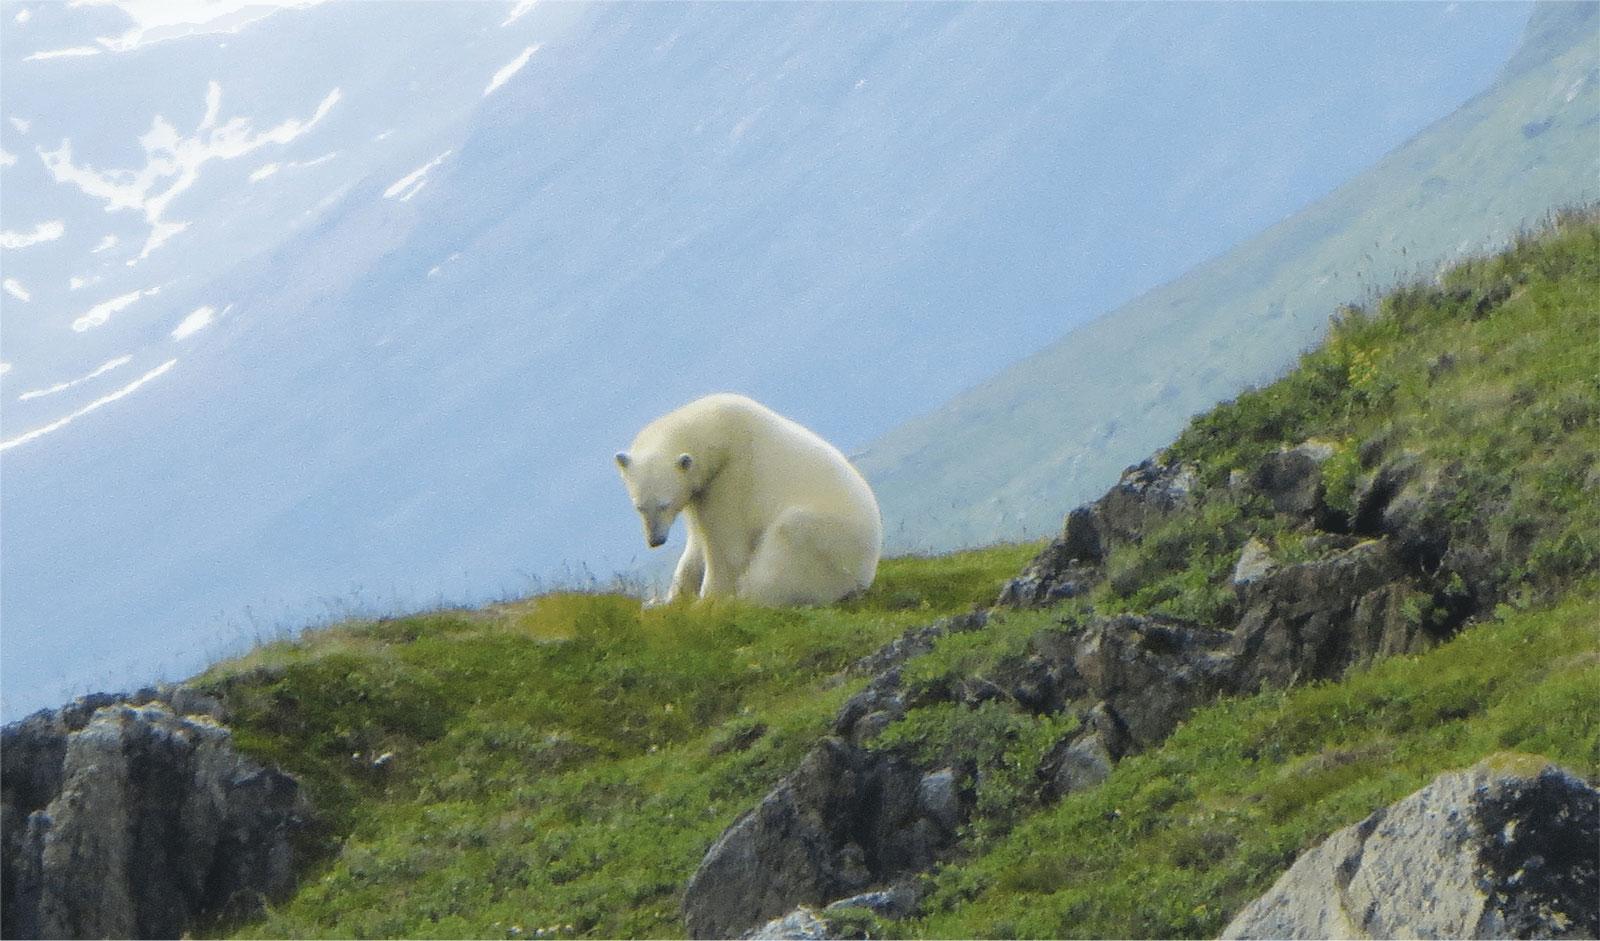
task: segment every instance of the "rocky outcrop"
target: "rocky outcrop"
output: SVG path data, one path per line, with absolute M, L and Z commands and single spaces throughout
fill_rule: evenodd
M 893 752 L 874 751 L 831 736 L 814 748 L 794 771 L 753 810 L 743 815 L 715 842 L 686 887 L 683 909 L 686 927 L 692 937 L 726 937 L 738 935 L 801 904 L 819 904 L 859 894 L 870 887 L 928 867 L 952 841 L 969 803 L 951 770 L 926 773 Z
M 956 768 L 921 769 L 901 754 L 867 747 L 880 730 L 905 714 L 908 706 L 899 668 L 907 658 L 929 651 L 936 637 L 983 628 L 989 615 L 978 611 L 911 631 L 850 667 L 851 674 L 871 668 L 880 672 L 838 712 L 832 730 L 756 808 L 740 817 L 714 842 L 686 888 L 683 909 L 687 929 L 693 937 L 732 937 L 799 907 L 855 897 L 864 904 L 882 894 L 865 891 L 927 867 L 952 843 L 971 806 L 970 789 Z M 899 904 L 907 898 L 903 892 L 891 896 Z
M 1241 666 L 1240 687 L 1248 691 L 1262 685 L 1280 687 L 1310 680 L 1336 677 L 1352 664 L 1378 656 L 1418 651 L 1429 641 L 1420 621 L 1406 618 L 1402 607 L 1408 590 L 1407 571 L 1384 540 L 1362 542 L 1319 559 L 1275 568 L 1242 586 L 1244 612 L 1232 636 L 1232 651 Z
M 773 919 L 743 936 L 747 939 L 761 939 L 765 941 L 831 941 L 835 939 L 870 938 L 871 934 L 860 931 L 860 926 L 851 926 L 840 914 L 847 909 L 864 909 L 877 916 L 891 919 L 904 917 L 914 912 L 918 892 L 908 884 L 886 890 L 867 893 L 834 901 L 820 911 L 810 906 L 801 906 L 779 918 Z
M 764 931 L 811 931 L 805 909 L 889 883 L 925 868 L 947 852 L 970 812 L 977 767 L 920 767 L 906 755 L 870 744 L 913 707 L 944 701 L 973 706 L 998 700 L 1037 715 L 1073 713 L 1077 727 L 1049 750 L 1038 767 L 1038 794 L 1047 801 L 1097 785 L 1127 755 L 1159 745 L 1192 711 L 1221 697 L 1338 677 L 1352 665 L 1428 647 L 1492 592 L 1468 588 L 1459 605 L 1441 586 L 1451 565 L 1487 567 L 1455 540 L 1444 520 L 1456 492 L 1450 473 L 1426 472 L 1416 455 L 1403 454 L 1377 467 L 1359 490 L 1353 515 L 1328 508 L 1323 466 L 1337 451 L 1331 444 L 1310 441 L 1271 453 L 1227 483 L 1235 500 L 1293 532 L 1292 553 L 1280 560 L 1268 539 L 1252 538 L 1241 548 L 1230 578 L 1234 599 L 1229 624 L 1207 625 L 1157 615 L 1115 614 L 1038 630 L 1023 650 L 977 675 L 955 676 L 909 691 L 900 667 L 950 632 L 984 629 L 988 615 L 979 612 L 912 631 L 856 664 L 849 673 L 873 677 L 840 711 L 830 735 L 756 809 L 737 820 L 709 850 L 686 890 L 683 913 L 692 936 L 732 936 L 772 919 Z M 1138 542 L 1178 512 L 1203 501 L 1194 469 L 1160 455 L 1128 469 L 1105 496 L 1068 514 L 1062 533 L 1004 587 L 998 605 L 1041 608 L 1090 591 L 1103 580 L 1111 552 Z
M 1302 856 L 1267 893 L 1244 908 L 1225 929 L 1223 938 L 1592 938 L 1600 936 L 1600 793 L 1568 772 L 1527 756 L 1496 756 L 1466 771 L 1446 774 L 1410 796 L 1337 833 Z
M 810 907 L 802 906 L 781 917 L 772 920 L 741 937 L 758 941 L 827 941 L 838 938 L 828 920 Z
M 1016 577 L 1004 586 L 996 604 L 1013 607 L 1047 606 L 1088 592 L 1103 576 L 1103 564 L 1114 547 L 1136 540 L 1150 527 L 1193 502 L 1198 479 L 1192 466 L 1167 461 L 1161 454 L 1125 470 L 1117 484 L 1100 499 L 1069 512 L 1061 536 L 1055 539 Z
M 289 889 L 292 877 L 291 836 L 301 822 L 304 810 L 296 780 L 236 753 L 215 701 L 177 687 L 132 697 L 88 696 L 58 710 L 37 713 L 4 729 L 0 745 L 4 857 L 4 937 L 179 937 L 204 917 L 257 910 L 265 898 Z
M 1232 689 L 1233 663 L 1227 649 L 1230 637 L 1226 632 L 1159 617 L 1123 615 L 1095 621 L 1073 644 L 1071 668 L 1082 679 L 1086 691 L 1114 720 L 1128 745 L 1122 751 L 1142 749 L 1163 740 L 1190 711 Z

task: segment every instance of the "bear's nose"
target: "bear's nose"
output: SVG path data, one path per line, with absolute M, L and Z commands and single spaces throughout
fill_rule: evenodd
M 663 537 L 652 536 L 649 538 L 648 543 L 651 548 L 657 548 L 664 544 L 667 540 Z

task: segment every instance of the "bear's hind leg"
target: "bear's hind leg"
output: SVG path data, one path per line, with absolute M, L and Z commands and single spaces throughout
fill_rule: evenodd
M 865 545 L 869 540 L 839 517 L 796 507 L 781 513 L 763 535 L 749 566 L 739 581 L 738 597 L 759 604 L 773 606 L 832 603 L 866 587 L 872 576 L 866 569 L 865 557 L 877 548 Z

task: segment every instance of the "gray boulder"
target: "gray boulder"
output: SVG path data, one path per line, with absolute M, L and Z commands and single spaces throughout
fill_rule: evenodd
M 183 717 L 160 699 L 89 696 L 59 710 L 40 712 L 4 729 L 0 757 L 3 762 L 4 886 L 4 937 L 178 937 L 207 916 L 256 910 L 265 898 L 286 891 L 292 884 L 291 836 L 302 820 L 303 808 L 297 782 L 287 774 L 258 764 L 234 751 L 229 731 L 214 720 L 215 701 L 168 692 L 166 698 L 206 712 Z
M 1269 546 L 1258 537 L 1251 537 L 1241 551 L 1231 577 L 1231 582 L 1236 589 L 1242 589 L 1259 580 L 1272 571 L 1277 565 Z
M 1335 834 L 1303 855 L 1266 894 L 1246 906 L 1223 931 L 1223 938 L 1592 938 L 1600 936 L 1600 792 L 1566 771 L 1530 756 L 1496 756 L 1466 771 L 1447 773 L 1412 795 Z
M 893 919 L 904 918 L 914 913 L 920 900 L 920 893 L 914 882 L 907 882 L 885 889 L 864 893 L 834 901 L 826 907 L 826 911 L 836 911 L 849 908 L 865 909 L 880 917 Z
M 1020 607 L 1046 606 L 1088 592 L 1099 579 L 1107 549 L 1095 506 L 1089 505 L 1074 509 L 1067 517 L 1062 534 L 1043 549 L 1017 576 L 1006 583 L 996 603 L 1003 606 Z
M 834 901 L 820 911 L 810 906 L 800 906 L 780 917 L 770 920 L 742 937 L 764 941 L 827 941 L 871 937 L 852 927 L 837 916 L 844 909 L 865 909 L 880 917 L 894 919 L 907 917 L 914 912 L 919 894 L 913 885 L 907 883 L 887 889 L 859 894 Z
M 1192 466 L 1170 462 L 1163 452 L 1125 470 L 1115 485 L 1093 505 L 1103 542 L 1107 552 L 1116 544 L 1135 541 L 1170 514 L 1193 503 L 1199 482 L 1198 474 Z

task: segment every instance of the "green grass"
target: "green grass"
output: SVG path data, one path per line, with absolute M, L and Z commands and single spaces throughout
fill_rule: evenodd
M 715 836 L 797 763 L 861 679 L 840 676 L 845 666 L 911 627 L 988 602 L 1040 546 L 1023 544 L 941 557 L 885 559 L 875 588 L 861 599 L 831 608 L 762 609 L 732 604 L 641 608 L 637 600 L 616 595 L 556 593 L 483 611 L 451 611 L 335 627 L 261 649 L 208 671 L 196 684 L 228 698 L 238 744 L 303 776 L 320 818 L 301 849 L 322 859 L 295 897 L 240 933 L 257 937 L 503 936 L 558 925 L 563 932 L 612 937 L 681 935 L 677 907 L 683 883 Z

